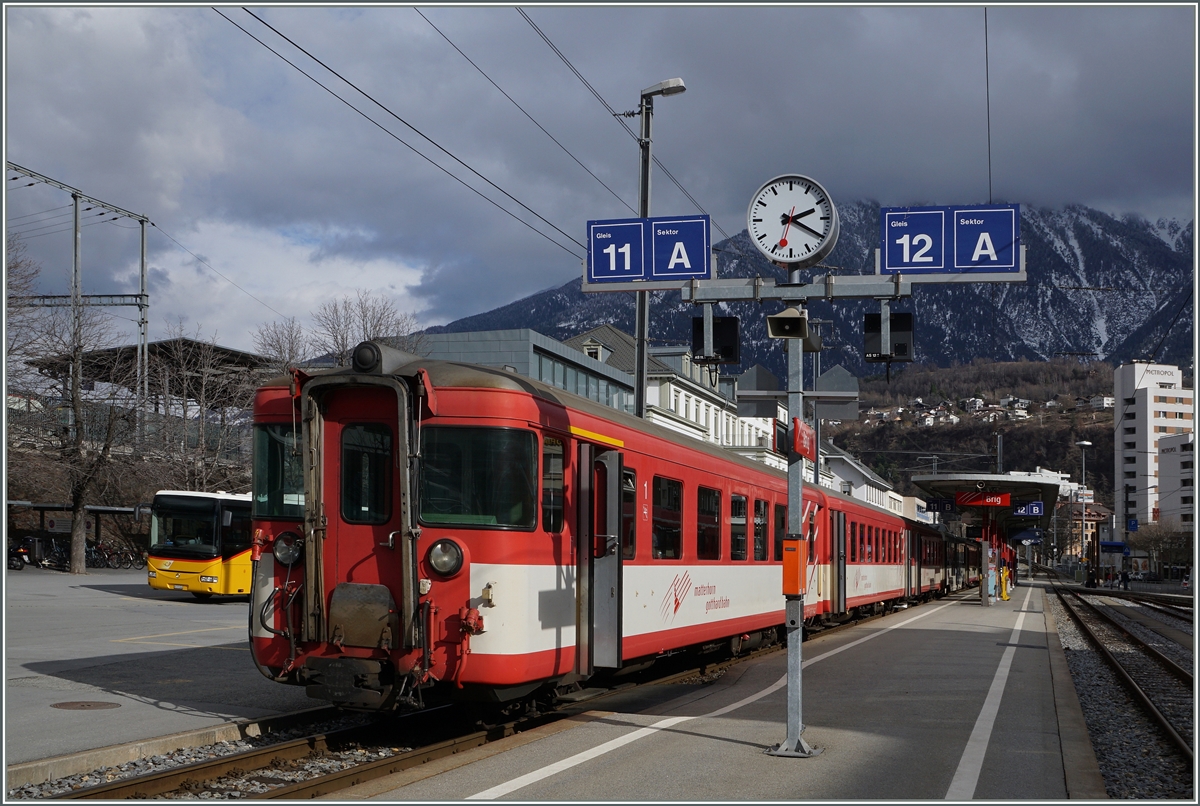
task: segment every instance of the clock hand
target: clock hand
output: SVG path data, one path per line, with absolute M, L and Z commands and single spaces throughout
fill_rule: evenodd
M 801 222 L 797 221 L 797 226 L 806 230 L 818 238 L 823 238 L 824 234 L 816 230 Z
M 795 209 L 794 205 L 786 217 L 786 225 L 782 236 L 779 242 L 779 247 L 786 247 L 788 243 L 787 240 L 787 236 Z
M 810 208 L 810 209 L 802 213 L 791 216 L 791 221 L 795 223 L 800 224 L 799 219 L 813 213 L 817 210 L 814 208 Z

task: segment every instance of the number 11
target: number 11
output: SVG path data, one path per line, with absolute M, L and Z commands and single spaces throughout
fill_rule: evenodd
M 629 272 L 631 268 L 631 244 L 626 244 L 618 249 L 614 243 L 601 251 L 609 256 L 610 260 L 610 271 L 613 272 L 617 271 L 616 262 L 616 253 L 620 252 L 624 254 L 624 271 Z

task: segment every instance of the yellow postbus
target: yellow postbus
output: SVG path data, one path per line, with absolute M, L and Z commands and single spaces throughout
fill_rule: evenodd
M 151 509 L 152 520 L 150 546 L 147 560 L 148 582 L 153 589 L 185 591 L 200 599 L 208 599 L 215 595 L 249 595 L 251 579 L 251 498 L 249 494 L 210 493 L 164 490 L 156 493 Z

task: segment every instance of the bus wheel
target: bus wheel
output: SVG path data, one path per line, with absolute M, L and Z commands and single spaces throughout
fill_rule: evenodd
M 192 594 L 195 598 L 199 600 L 204 601 L 211 599 L 213 595 L 212 593 L 202 592 L 192 592 Z

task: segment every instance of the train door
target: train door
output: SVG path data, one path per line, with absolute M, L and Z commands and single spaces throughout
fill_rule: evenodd
M 408 458 L 398 450 L 405 436 L 398 433 L 397 394 L 387 387 L 356 387 L 330 390 L 322 399 L 321 503 L 326 529 L 321 545 L 320 564 L 328 598 L 327 638 L 338 645 L 392 649 L 401 645 L 397 603 L 404 602 L 403 523 L 400 464 Z
M 622 543 L 623 483 L 622 454 L 618 451 L 581 443 L 579 469 L 579 521 L 577 555 L 577 650 L 576 667 L 579 674 L 590 674 L 597 668 L 621 668 Z
M 904 565 L 905 569 L 905 579 L 904 581 L 906 598 L 914 596 L 914 534 L 912 529 L 905 529 L 904 533 L 905 537 L 904 543 L 905 549 Z
M 833 613 L 844 613 L 846 609 L 846 517 L 844 512 L 838 511 L 834 513 L 833 556 L 835 567 L 833 575 L 834 581 L 834 589 L 831 596 Z

